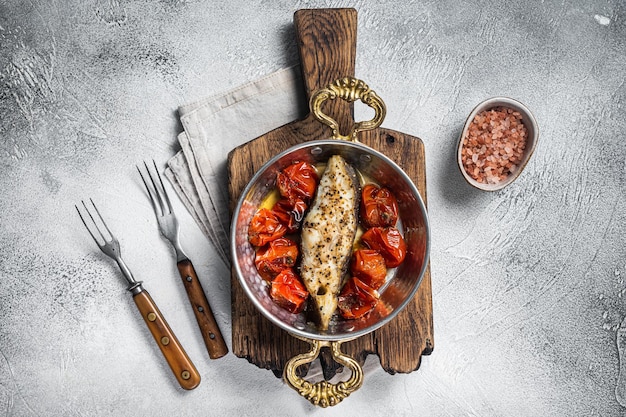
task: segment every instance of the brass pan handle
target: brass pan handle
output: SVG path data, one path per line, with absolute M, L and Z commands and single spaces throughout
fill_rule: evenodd
M 324 407 L 333 406 L 337 404 L 361 387 L 363 382 L 363 371 L 361 366 L 353 358 L 342 353 L 340 349 L 342 341 L 332 342 L 314 340 L 306 340 L 311 344 L 312 348 L 309 352 L 295 356 L 288 361 L 284 370 L 284 380 L 295 390 L 314 405 Z M 329 347 L 331 351 L 333 359 L 337 362 L 343 365 L 351 371 L 351 375 L 348 380 L 332 384 L 325 380 L 314 383 L 309 382 L 297 376 L 296 372 L 298 367 L 305 364 L 313 362 L 318 356 L 323 345 Z
M 342 139 L 357 142 L 356 136 L 358 132 L 368 130 L 374 129 L 380 126 L 386 115 L 386 107 L 381 98 L 362 81 L 352 77 L 344 77 L 333 82 L 325 88 L 316 91 L 311 97 L 309 104 L 311 113 L 321 122 L 332 128 L 333 139 Z M 365 104 L 374 109 L 375 113 L 374 118 L 368 121 L 363 121 L 355 123 L 351 131 L 347 136 L 341 135 L 338 124 L 335 120 L 322 112 L 321 107 L 322 103 L 329 99 L 334 100 L 340 98 L 351 103 L 357 100 L 361 100 Z

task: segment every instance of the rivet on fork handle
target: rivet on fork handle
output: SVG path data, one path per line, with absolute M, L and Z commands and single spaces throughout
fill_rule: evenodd
M 202 287 L 199 281 L 192 263 L 188 260 L 184 260 L 177 263 L 178 268 L 190 302 L 194 308 L 193 311 L 200 329 L 210 357 L 214 359 L 220 358 L 228 353 L 228 348 L 224 340 Z
M 181 387 L 188 390 L 196 388 L 199 384 L 201 379 L 198 372 L 156 305 L 148 292 L 145 290 L 133 296 L 134 301 L 163 355 L 166 359 L 173 373 Z

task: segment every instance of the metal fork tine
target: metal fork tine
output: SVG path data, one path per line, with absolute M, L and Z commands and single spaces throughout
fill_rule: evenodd
M 89 199 L 93 207 L 99 218 L 102 225 L 103 225 L 111 239 L 109 240 L 114 241 L 116 240 L 114 236 L 108 227 L 101 215 L 98 209 L 92 199 L 91 198 Z M 102 237 L 105 242 L 107 242 L 107 239 L 102 232 L 91 213 L 87 208 L 87 211 L 89 215 L 93 221 L 96 228 Z M 85 205 L 84 203 L 83 201 L 83 205 Z
M 160 189 L 159 192 L 162 191 L 162 196 L 168 207 L 169 213 L 172 213 L 173 211 L 171 203 L 169 199 L 169 197 L 166 191 L 159 171 L 156 165 L 156 163 L 153 158 L 153 160 L 152 161 L 159 180 L 160 185 Z
M 148 184 L 141 170 L 137 165 L 136 167 L 141 177 L 143 183 L 150 198 L 150 201 L 157 217 L 161 216 L 162 210 L 160 212 L 160 205 L 156 203 L 157 197 L 155 197 L 154 192 Z M 144 161 L 144 164 L 146 167 L 147 170 L 147 166 Z
M 155 207 L 156 214 L 157 212 L 157 217 L 162 216 L 170 213 L 167 210 L 160 192 L 154 180 L 153 174 L 151 173 L 149 168 L 146 162 L 144 160 L 144 166 L 146 170 L 148 176 L 153 187 L 146 186 L 148 189 L 151 198 L 154 202 L 154 206 L 158 205 L 159 209 L 158 211 Z
M 166 206 L 162 193 L 155 181 L 154 176 L 151 172 L 146 162 L 144 160 L 144 165 L 152 184 L 155 193 L 159 202 L 160 207 L 162 215 L 166 215 L 170 212 Z M 158 175 L 158 168 L 156 168 L 156 164 L 153 159 L 154 166 Z
M 81 200 L 82 203 L 84 208 L 91 220 L 93 225 L 104 242 L 106 243 L 107 239 L 106 238 L 99 227 L 98 226 L 91 212 L 84 202 L 84 200 Z M 93 200 L 92 202 L 91 200 L 92 204 L 93 206 Z M 96 242 L 98 242 L 97 239 Z M 100 245 L 100 243 L 97 244 Z M 92 235 L 93 237 L 93 232 Z
M 80 210 L 76 204 L 75 207 L 85 227 L 96 243 L 100 248 L 100 244 L 101 245 L 96 237 L 91 230 L 91 229 L 87 224 Z M 84 201 L 81 201 L 83 204 L 85 206 Z M 87 209 L 87 213 L 89 213 L 88 211 Z

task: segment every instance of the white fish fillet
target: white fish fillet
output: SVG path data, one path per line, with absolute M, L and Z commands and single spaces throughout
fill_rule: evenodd
M 359 185 L 355 170 L 340 155 L 333 155 L 328 161 L 326 169 L 321 178 L 314 201 L 303 222 L 301 236 L 301 277 L 314 302 L 319 318 L 319 330 L 326 330 L 337 307 L 338 295 L 343 283 L 344 276 L 347 271 L 358 223 Z

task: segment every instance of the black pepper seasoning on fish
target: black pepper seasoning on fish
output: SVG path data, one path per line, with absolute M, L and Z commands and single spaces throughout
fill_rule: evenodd
M 354 168 L 339 155 L 335 155 L 330 158 L 320 181 L 314 201 L 303 222 L 301 237 L 301 277 L 312 298 L 318 317 L 320 330 L 326 330 L 337 307 L 338 295 L 344 283 L 344 277 L 348 269 L 358 223 L 359 191 L 359 182 Z

